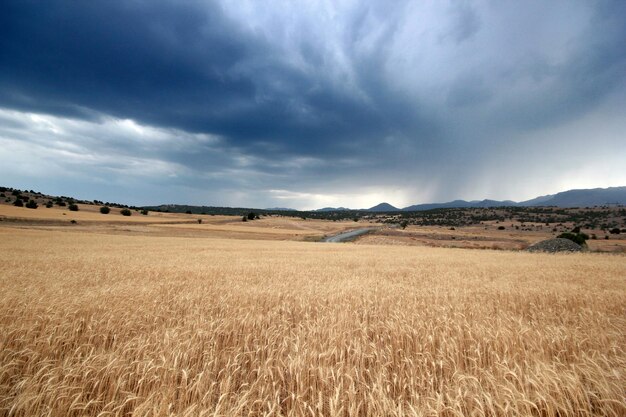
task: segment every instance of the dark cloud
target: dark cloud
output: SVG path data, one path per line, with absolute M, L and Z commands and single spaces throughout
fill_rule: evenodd
M 520 175 L 530 163 L 510 156 L 510 143 L 533 142 L 551 130 L 562 132 L 549 138 L 551 150 L 568 144 L 567 129 L 586 117 L 604 121 L 584 128 L 604 136 L 602 151 L 620 146 L 609 128 L 619 118 L 606 109 L 626 104 L 625 3 L 621 1 L 579 2 L 441 2 L 430 4 L 379 1 L 359 3 L 290 2 L 279 7 L 254 2 L 152 1 L 135 0 L 96 2 L 7 0 L 0 3 L 0 110 L 0 141 L 15 152 L 28 152 L 28 143 L 63 177 L 64 168 L 45 156 L 46 151 L 75 168 L 88 167 L 120 185 L 123 172 L 146 173 L 143 184 L 153 183 L 151 175 L 157 175 L 174 190 L 201 189 L 227 190 L 232 199 L 249 205 L 274 198 L 292 199 L 302 206 L 349 187 L 379 198 L 387 190 L 408 205 L 428 199 L 468 197 L 519 198 L 502 191 L 497 177 L 483 173 L 484 166 L 496 171 L 504 165 Z M 537 153 L 532 165 L 540 172 L 549 160 Z M 262 190 L 275 190 L 271 197 L 263 197 Z M 569 156 L 582 161 L 583 154 Z M 626 179 L 623 168 L 617 176 Z
M 226 16 L 217 3 L 139 2 L 116 1 L 98 2 L 51 1 L 43 5 L 37 2 L 8 1 L 0 11 L 1 51 L 0 88 L 3 106 L 76 117 L 89 117 L 92 110 L 118 117 L 131 118 L 160 126 L 171 126 L 195 132 L 209 132 L 227 137 L 235 146 L 253 146 L 257 142 L 271 141 L 283 151 L 311 153 L 330 152 L 341 139 L 356 135 L 365 139 L 384 134 L 387 128 L 377 107 L 363 102 L 339 88 L 329 86 L 323 74 L 306 73 L 286 63 L 280 51 L 261 37 L 245 32 Z M 314 69 L 323 57 L 316 53 L 315 45 L 303 44 L 302 55 Z
M 474 7 L 469 2 L 459 2 L 450 8 L 450 13 L 452 17 L 450 30 L 442 38 L 443 41 L 450 37 L 457 43 L 460 43 L 473 37 L 478 31 L 481 25 L 481 21 Z

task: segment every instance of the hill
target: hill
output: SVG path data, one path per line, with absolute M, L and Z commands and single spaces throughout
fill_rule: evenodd
M 399 211 L 399 209 L 386 202 L 384 202 L 368 209 L 367 210 L 367 211 L 378 212 L 386 212 Z
M 626 187 L 610 187 L 608 188 L 580 189 L 570 190 L 551 195 L 540 197 L 539 198 L 519 203 L 523 206 L 538 206 L 577 207 L 600 206 L 612 204 L 626 205 Z
M 324 207 L 313 211 L 321 212 L 325 212 L 344 211 L 350 211 L 351 209 L 343 207 L 336 207 L 338 208 L 330 207 Z
M 445 208 L 475 208 L 498 207 L 513 207 L 517 206 L 526 207 L 542 206 L 571 207 L 583 207 L 602 206 L 613 204 L 626 205 L 626 187 L 611 187 L 607 188 L 584 189 L 570 190 L 551 195 L 547 195 L 520 202 L 516 202 L 509 200 L 500 201 L 496 200 L 484 200 L 480 201 L 476 200 L 472 201 L 458 200 L 442 203 L 431 203 L 414 205 L 403 208 L 402 211 L 421 211 Z

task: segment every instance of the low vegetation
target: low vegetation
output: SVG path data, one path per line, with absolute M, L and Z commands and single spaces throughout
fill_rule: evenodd
M 570 240 L 577 244 L 582 246 L 586 245 L 586 240 L 590 239 L 589 238 L 588 234 L 582 233 L 567 232 L 561 234 L 556 237 L 561 238 L 562 238 Z

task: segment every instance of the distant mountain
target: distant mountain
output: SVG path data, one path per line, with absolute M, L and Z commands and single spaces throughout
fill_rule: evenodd
M 278 207 L 275 207 L 271 208 L 267 208 L 263 210 L 270 211 L 297 211 L 296 209 L 288 208 Z
M 378 212 L 385 212 L 397 211 L 401 210 L 397 208 L 388 203 L 384 202 L 368 209 L 367 210 L 367 211 Z
M 607 188 L 583 189 L 570 190 L 519 203 L 524 206 L 538 206 L 579 207 L 598 206 L 610 204 L 617 204 L 626 205 L 626 187 L 611 187 Z
M 480 201 L 476 200 L 472 201 L 458 200 L 444 203 L 434 203 L 414 205 L 403 208 L 402 211 L 421 211 L 444 208 L 454 208 L 491 207 L 514 206 L 518 204 L 509 200 L 502 201 L 492 200 L 484 200 Z
M 524 206 L 535 206 L 546 205 L 545 203 L 554 197 L 556 195 L 546 195 L 538 197 L 537 197 L 533 199 L 525 201 L 519 203 L 519 205 Z
M 330 211 L 350 211 L 351 209 L 343 207 L 334 208 L 332 207 L 323 207 L 325 208 L 321 208 L 313 211 L 323 212 Z
M 516 206 L 546 206 L 569 207 L 577 207 L 600 206 L 610 204 L 615 204 L 626 205 L 626 187 L 612 187 L 608 188 L 584 189 L 566 191 L 551 195 L 542 196 L 529 200 L 520 202 L 516 202 L 509 200 L 500 201 L 486 199 L 481 201 L 477 200 L 470 201 L 462 200 L 458 200 L 442 203 L 431 203 L 414 205 L 403 208 L 402 211 L 423 211 L 444 208 L 478 208 L 493 207 Z M 393 211 L 398 209 L 386 203 L 382 203 L 367 210 L 368 211 Z

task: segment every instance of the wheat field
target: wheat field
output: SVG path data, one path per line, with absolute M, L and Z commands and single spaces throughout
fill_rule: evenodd
M 226 416 L 626 416 L 626 256 L 598 254 L 548 255 L 498 251 L 217 239 L 151 237 L 0 228 L 0 416 Z

